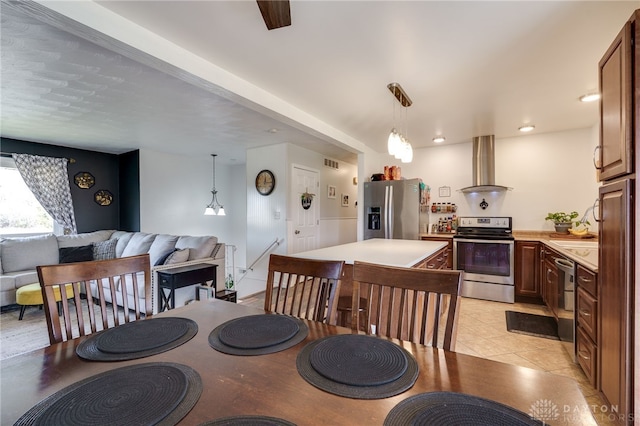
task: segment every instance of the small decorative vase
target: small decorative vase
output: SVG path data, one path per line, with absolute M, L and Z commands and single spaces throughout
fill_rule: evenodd
M 564 233 L 568 234 L 569 233 L 569 229 L 573 226 L 571 222 L 558 222 L 553 224 L 557 233 Z

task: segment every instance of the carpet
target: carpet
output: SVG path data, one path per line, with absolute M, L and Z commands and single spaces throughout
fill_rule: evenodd
M 556 340 L 560 340 L 558 334 L 557 325 L 556 321 L 553 317 L 533 314 L 511 311 L 505 311 L 506 317 L 507 330 L 511 332 L 545 338 Z

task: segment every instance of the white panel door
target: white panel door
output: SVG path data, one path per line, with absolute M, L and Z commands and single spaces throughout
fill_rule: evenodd
M 318 245 L 319 231 L 319 204 L 320 200 L 319 191 L 319 173 L 316 171 L 309 170 L 294 166 L 292 180 L 292 197 L 294 208 L 294 217 L 292 225 L 291 246 L 291 253 L 296 253 L 304 251 L 316 249 Z M 303 193 L 307 193 L 314 194 L 310 205 L 304 206 L 301 201 Z

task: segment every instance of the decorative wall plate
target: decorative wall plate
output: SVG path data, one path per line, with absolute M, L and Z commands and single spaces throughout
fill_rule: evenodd
M 78 172 L 74 177 L 74 181 L 76 185 L 80 188 L 84 189 L 88 189 L 92 187 L 95 183 L 95 178 L 88 172 Z
M 94 195 L 94 201 L 101 206 L 108 206 L 112 203 L 113 199 L 113 195 L 107 190 L 98 190 Z

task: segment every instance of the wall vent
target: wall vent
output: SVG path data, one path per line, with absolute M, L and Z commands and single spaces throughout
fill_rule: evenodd
M 327 167 L 335 169 L 339 169 L 339 165 L 338 161 L 333 160 L 325 158 L 324 161 L 324 165 Z

